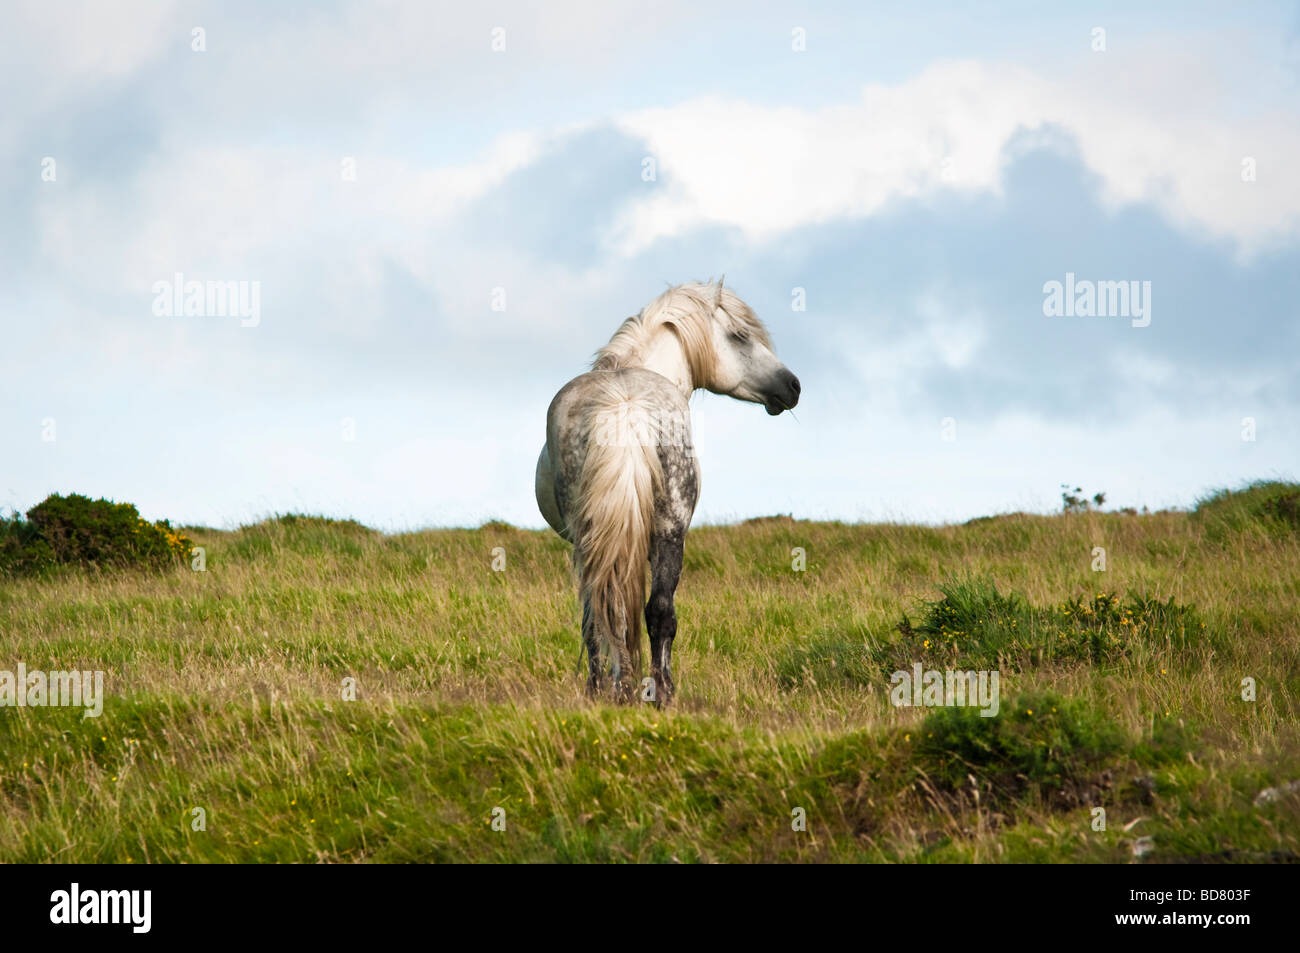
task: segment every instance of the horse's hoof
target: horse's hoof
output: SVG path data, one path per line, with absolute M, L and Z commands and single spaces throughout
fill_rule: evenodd
M 675 694 L 675 684 L 669 675 L 664 675 L 657 681 L 656 688 L 656 693 L 660 708 L 670 704 Z

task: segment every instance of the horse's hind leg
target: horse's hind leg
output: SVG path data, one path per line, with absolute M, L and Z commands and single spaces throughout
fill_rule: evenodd
M 675 689 L 671 671 L 671 651 L 677 628 L 674 598 L 682 567 L 684 543 L 684 530 L 677 530 L 670 533 L 656 533 L 651 539 L 650 558 L 652 581 L 651 591 L 645 612 L 651 650 L 651 673 L 654 679 L 656 704 L 661 707 L 670 701 Z
M 589 662 L 589 676 L 587 681 L 586 690 L 588 697 L 596 697 L 603 693 L 606 681 L 602 665 L 601 653 L 592 618 L 590 603 L 584 600 L 582 627 L 582 636 Z

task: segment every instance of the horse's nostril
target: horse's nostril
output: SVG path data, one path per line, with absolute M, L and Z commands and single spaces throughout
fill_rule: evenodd
M 790 381 L 790 386 L 795 395 L 799 395 L 801 392 L 801 385 L 799 379 L 795 376 L 792 375 Z

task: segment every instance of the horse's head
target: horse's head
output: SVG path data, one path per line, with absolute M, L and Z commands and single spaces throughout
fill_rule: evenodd
M 720 282 L 710 283 L 691 282 L 668 289 L 638 315 L 626 320 L 608 344 L 598 352 L 593 370 L 608 370 L 636 366 L 652 369 L 678 384 L 686 397 L 698 387 L 762 405 L 774 416 L 797 405 L 800 394 L 800 380 L 777 358 L 767 331 L 750 307 Z
M 774 416 L 797 405 L 801 389 L 799 379 L 778 359 L 766 329 L 749 306 L 719 282 L 716 286 L 712 316 L 713 369 L 706 387 L 712 392 L 763 405 L 769 414 Z

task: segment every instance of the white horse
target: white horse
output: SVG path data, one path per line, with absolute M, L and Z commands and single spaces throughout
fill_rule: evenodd
M 628 700 L 640 676 L 640 613 L 644 602 L 656 704 L 666 704 L 672 697 L 671 650 L 677 627 L 673 598 L 682 567 L 684 540 L 698 498 L 700 473 L 691 438 L 688 398 L 699 388 L 763 405 L 774 416 L 797 405 L 801 383 L 776 356 L 766 330 L 750 308 L 720 282 L 716 284 L 690 283 L 671 288 L 623 325 L 597 354 L 591 371 L 572 380 L 557 393 L 548 410 L 546 441 L 537 463 L 535 489 L 539 508 L 550 526 L 571 544 L 583 608 L 582 634 L 589 660 L 588 695 L 604 690 L 606 658 L 616 699 Z M 653 580 L 648 604 L 645 599 L 646 560 Z

